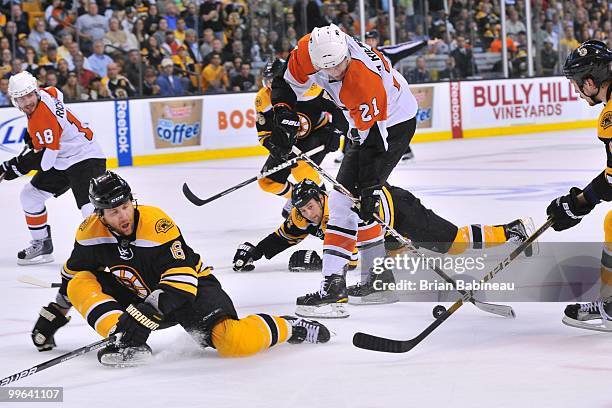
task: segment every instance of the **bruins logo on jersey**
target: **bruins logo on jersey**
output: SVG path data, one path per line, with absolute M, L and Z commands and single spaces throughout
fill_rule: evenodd
M 612 111 L 609 111 L 604 114 L 600 123 L 601 128 L 605 130 L 606 129 L 611 126 L 612 126 Z
M 143 281 L 138 272 L 134 269 L 128 266 L 122 265 L 111 267 L 110 271 L 117 281 L 134 293 L 139 297 L 143 299 L 147 297 L 150 291 L 146 286 Z
M 161 218 L 163 219 L 158 220 L 155 225 L 155 229 L 157 233 L 165 233 L 171 229 L 174 225 L 171 221 L 165 218 Z
M 306 137 L 310 134 L 312 128 L 312 124 L 310 119 L 309 119 L 307 115 L 297 112 L 300 120 L 300 129 L 297 134 L 297 139 L 302 139 Z
M 257 123 L 261 126 L 265 125 L 266 121 L 265 116 L 260 112 L 258 112 L 257 115 Z

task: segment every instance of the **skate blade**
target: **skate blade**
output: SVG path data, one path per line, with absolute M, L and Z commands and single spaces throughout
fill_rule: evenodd
M 385 292 L 375 292 L 371 294 L 364 296 L 359 297 L 357 296 L 349 296 L 349 300 L 348 303 L 352 305 L 357 305 L 361 306 L 365 305 L 390 304 L 398 302 L 399 300 L 396 294 L 387 291 Z
M 300 317 L 311 318 L 327 318 L 329 319 L 346 318 L 350 315 L 343 304 L 329 304 L 318 306 L 305 306 L 297 305 L 295 314 Z
M 17 264 L 22 266 L 35 265 L 53 262 L 55 258 L 50 254 L 46 254 L 48 255 L 40 255 L 34 258 L 30 259 L 19 259 L 17 260 Z
M 536 230 L 534 222 L 530 216 L 525 218 L 521 218 L 521 222 L 522 222 L 529 236 L 531 236 Z M 526 257 L 530 257 L 539 254 L 539 244 L 537 239 L 531 245 L 531 246 L 524 251 Z
M 104 356 L 100 360 L 100 362 L 103 366 L 111 368 L 124 368 L 137 367 L 145 365 L 151 362 L 153 356 L 149 353 L 136 354 L 126 361 L 121 353 L 112 353 Z
M 593 324 L 580 321 L 567 317 L 569 316 L 564 316 L 562 321 L 565 325 L 578 328 L 589 330 L 604 332 L 612 332 L 612 323 L 606 326 L 603 322 L 598 324 Z M 597 319 L 600 320 L 602 319 Z

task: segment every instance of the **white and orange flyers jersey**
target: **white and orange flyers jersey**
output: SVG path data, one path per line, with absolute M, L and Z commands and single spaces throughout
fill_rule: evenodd
M 335 81 L 322 71 L 317 71 L 312 64 L 308 48 L 310 33 L 299 39 L 298 44 L 291 53 L 284 79 L 291 86 L 299 101 L 313 81 L 327 91 L 337 105 L 344 110 L 351 127 L 358 129 L 363 142 L 368 134 L 369 130 L 376 122 L 386 143 L 387 128 L 415 117 L 418 109 L 417 101 L 411 92 L 406 81 L 400 73 L 393 69 L 388 59 L 378 51 L 345 34 L 351 59 L 349 66 L 343 80 Z
M 35 150 L 46 148 L 41 164 L 42 170 L 47 170 L 52 167 L 58 170 L 64 170 L 76 163 L 92 158 L 105 158 L 103 151 L 94 139 L 93 131 L 83 123 L 63 104 L 63 93 L 53 86 L 39 90 L 40 101 L 33 113 L 28 118 L 28 133 L 30 134 Z

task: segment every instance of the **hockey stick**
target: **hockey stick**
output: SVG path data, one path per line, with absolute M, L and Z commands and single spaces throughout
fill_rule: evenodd
M 300 153 L 298 156 L 291 159 L 260 174 L 242 182 L 230 188 L 208 198 L 203 199 L 195 195 L 190 189 L 186 183 L 184 183 L 182 189 L 185 196 L 190 202 L 197 206 L 202 206 L 208 203 L 226 195 L 249 184 L 293 165 L 304 158 L 318 153 L 324 150 L 325 147 L 323 145 L 315 148 L 304 154 Z
M 29 275 L 22 275 L 17 278 L 19 282 L 32 285 L 44 288 L 57 288 L 61 287 L 61 283 L 57 282 L 53 282 L 53 283 L 45 281 Z
M 119 339 L 119 335 L 112 335 L 107 338 L 77 349 L 27 369 L 7 377 L 0 380 L 0 387 L 4 386 L 44 370 L 89 352 L 97 350 L 117 341 Z
M 467 300 L 481 310 L 490 313 L 509 318 L 513 318 L 516 316 L 511 306 L 494 304 L 482 302 L 471 297 Z M 306 161 L 337 189 L 352 200 L 356 205 L 360 201 L 354 197 L 348 190 L 318 165 L 307 157 Z M 420 255 L 420 252 L 414 246 L 411 241 L 407 239 L 387 224 L 375 213 L 373 218 L 386 229 L 390 233 L 403 244 L 407 246 L 410 251 Z M 468 295 L 465 291 L 456 289 L 456 284 L 454 280 L 434 264 L 430 264 L 431 258 L 425 257 L 428 266 L 448 283 L 452 284 L 455 289 L 463 296 Z M 295 148 L 294 153 L 298 155 L 299 149 Z
M 404 353 L 409 351 L 420 343 L 468 300 L 469 296 L 473 296 L 473 291 L 467 291 L 465 296 L 458 300 L 417 336 L 408 340 L 394 340 L 376 336 L 360 332 L 356 333 L 353 338 L 353 344 L 357 347 L 375 351 L 395 353 Z M 479 284 L 486 283 L 505 268 L 553 224 L 552 218 L 548 218 L 546 222 L 537 230 L 524 242 L 513 251 L 485 276 L 481 280 Z

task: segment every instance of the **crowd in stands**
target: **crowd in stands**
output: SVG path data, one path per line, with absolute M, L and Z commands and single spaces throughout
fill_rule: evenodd
M 67 101 L 90 100 L 139 96 L 174 96 L 253 91 L 260 85 L 259 72 L 264 63 L 276 57 L 286 58 L 301 36 L 318 26 L 334 23 L 351 35 L 360 36 L 360 22 L 356 0 L 152 0 L 0 0 L 0 106 L 11 104 L 7 92 L 9 76 L 24 70 L 30 71 L 42 86 L 56 86 L 62 90 Z M 434 40 L 420 51 L 411 69 L 402 71 L 411 83 L 474 77 L 481 73 L 475 57 L 484 53 L 500 54 L 502 49 L 499 0 L 395 0 L 396 42 Z M 606 0 L 533 0 L 532 5 L 532 47 L 537 75 L 558 75 L 565 56 L 582 41 L 593 38 L 608 42 L 612 46 L 612 8 Z M 525 18 L 525 0 L 516 0 L 506 7 L 508 64 L 511 76 L 519 77 L 527 74 L 527 40 Z M 388 0 L 366 0 L 366 30 L 378 29 L 381 44 L 389 43 Z M 443 65 L 433 70 L 428 62 L 435 58 Z M 498 58 L 492 71 L 501 72 L 502 59 Z

